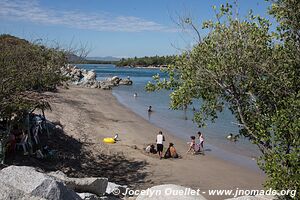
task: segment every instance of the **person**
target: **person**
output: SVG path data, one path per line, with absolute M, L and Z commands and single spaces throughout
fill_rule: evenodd
M 190 139 L 191 137 L 191 143 L 190 141 L 189 145 L 190 143 L 189 148 L 187 152 L 187 153 L 190 152 L 192 152 L 194 155 L 195 151 L 195 144 L 196 144 L 195 140 L 195 136 L 191 136 Z
M 162 159 L 163 153 L 163 142 L 165 141 L 165 137 L 163 136 L 162 131 L 159 131 L 159 134 L 158 134 L 156 139 L 157 149 L 158 154 L 160 159 Z
M 117 141 L 118 141 L 118 134 L 116 133 L 114 137 L 114 140 Z
M 227 139 L 231 141 L 232 142 L 236 142 L 238 139 L 239 135 L 235 135 L 235 137 L 231 132 L 227 137 Z
M 170 158 L 178 158 L 178 155 L 175 148 L 173 143 L 169 143 L 169 147 L 166 152 L 164 156 L 165 159 Z
M 201 149 L 204 153 L 204 138 L 203 134 L 199 131 L 198 133 L 199 143 L 199 151 L 201 151 Z
M 233 138 L 233 134 L 231 132 L 227 137 L 228 140 L 231 140 Z
M 135 94 L 132 96 L 137 97 L 137 93 L 133 93 Z
M 148 112 L 152 112 L 152 106 L 149 106 L 148 111 Z
M 150 145 L 148 145 L 145 150 L 148 154 L 149 153 L 155 154 L 158 152 L 155 150 L 155 146 L 152 144 Z

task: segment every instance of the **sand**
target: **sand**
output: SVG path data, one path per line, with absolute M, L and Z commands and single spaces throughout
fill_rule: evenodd
M 185 154 L 188 147 L 186 141 L 176 138 L 170 133 L 155 126 L 123 106 L 116 100 L 111 91 L 93 89 L 72 87 L 68 89 L 59 89 L 58 93 L 50 94 L 54 96 L 51 101 L 52 111 L 46 113 L 47 118 L 52 121 L 60 121 L 64 128 L 65 134 L 84 144 L 84 151 L 88 153 L 95 161 L 92 167 L 85 167 L 86 163 L 80 163 L 82 168 L 91 172 L 96 169 L 103 176 L 100 172 L 106 172 L 108 177 L 114 181 L 127 184 L 131 187 L 142 189 L 156 185 L 170 183 L 198 189 L 205 192 L 204 196 L 208 199 L 222 199 L 231 197 L 229 196 L 209 196 L 206 190 L 213 189 L 262 189 L 262 185 L 265 179 L 264 173 L 246 168 L 210 155 L 197 155 Z M 156 136 L 159 130 L 162 130 L 166 139 L 165 146 L 170 142 L 174 143 L 178 153 L 183 157 L 179 159 L 160 160 L 157 155 L 149 155 L 142 150 L 150 143 L 155 143 Z M 104 137 L 113 137 L 115 133 L 119 134 L 120 141 L 115 144 L 104 144 L 102 141 Z M 120 159 L 116 159 L 111 163 L 103 158 L 115 159 L 110 155 L 121 155 Z M 90 173 L 96 176 L 97 173 Z M 118 176 L 123 178 L 116 179 Z

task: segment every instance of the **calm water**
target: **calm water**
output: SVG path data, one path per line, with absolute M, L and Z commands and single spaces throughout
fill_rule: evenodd
M 121 86 L 113 88 L 113 94 L 119 102 L 129 108 L 134 112 L 146 119 L 157 126 L 166 129 L 176 136 L 185 140 L 188 141 L 191 135 L 196 135 L 197 131 L 199 130 L 204 133 L 205 139 L 205 149 L 207 149 L 207 154 L 212 154 L 226 160 L 229 160 L 246 166 L 255 169 L 257 163 L 250 158 L 258 156 L 258 152 L 255 146 L 251 144 L 245 139 L 241 138 L 238 142 L 234 143 L 226 140 L 226 136 L 230 133 L 238 133 L 238 128 L 235 123 L 236 121 L 228 109 L 221 113 L 215 123 L 208 123 L 207 128 L 198 129 L 196 124 L 192 122 L 193 116 L 192 106 L 189 107 L 186 113 L 182 110 L 173 110 L 169 109 L 169 97 L 170 91 L 163 91 L 147 93 L 144 88 L 148 81 L 151 81 L 153 75 L 160 73 L 162 77 L 167 76 L 156 69 L 117 68 L 113 65 L 92 64 L 88 65 L 77 65 L 88 70 L 92 69 L 96 71 L 99 80 L 114 76 L 118 76 L 122 78 L 130 77 L 133 82 L 133 86 Z M 154 112 L 150 115 L 148 115 L 147 109 L 150 104 L 153 108 Z M 197 109 L 201 103 L 196 101 L 193 106 Z M 135 93 L 139 94 L 136 98 L 132 95 Z

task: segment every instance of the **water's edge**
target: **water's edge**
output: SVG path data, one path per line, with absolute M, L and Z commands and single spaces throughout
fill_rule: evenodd
M 261 172 L 261 171 L 257 165 L 255 158 L 242 155 L 228 151 L 225 150 L 218 147 L 207 142 L 205 144 L 205 148 L 206 154 L 210 154 L 217 157 L 221 159 L 247 168 L 256 171 Z M 136 114 L 141 117 L 148 121 L 150 123 L 156 126 L 156 127 L 164 129 L 174 136 L 184 141 L 186 140 L 182 137 L 178 137 L 178 135 L 174 134 L 173 130 L 167 127 L 163 126 L 152 121 L 149 121 L 145 116 L 138 112 L 137 112 L 128 105 L 123 101 L 121 96 L 113 90 L 112 93 L 113 95 L 121 105 L 129 109 Z

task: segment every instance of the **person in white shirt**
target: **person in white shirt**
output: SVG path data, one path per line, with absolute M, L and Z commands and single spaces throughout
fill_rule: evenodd
M 163 143 L 165 140 L 164 135 L 163 137 L 162 131 L 159 131 L 159 135 L 158 133 L 156 140 L 157 147 L 157 151 L 159 155 L 159 158 L 162 159 L 163 155 Z
M 202 150 L 204 154 L 204 138 L 203 134 L 199 131 L 198 133 L 199 143 L 200 141 L 199 145 L 200 145 L 199 151 L 201 151 Z

